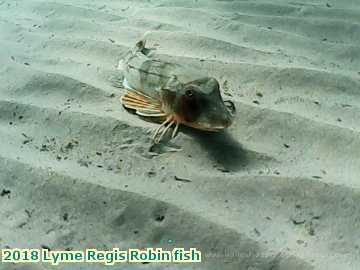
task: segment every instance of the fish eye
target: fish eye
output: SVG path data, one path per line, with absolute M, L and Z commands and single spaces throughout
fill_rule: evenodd
M 193 98 L 194 94 L 193 90 L 189 90 L 191 89 L 187 90 L 186 89 L 185 95 L 189 98 Z

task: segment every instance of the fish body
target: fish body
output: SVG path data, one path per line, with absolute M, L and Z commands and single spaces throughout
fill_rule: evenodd
M 232 108 L 234 109 L 233 103 L 229 101 L 230 106 L 223 101 L 220 92 L 219 82 L 214 78 L 205 76 L 198 71 L 175 63 L 164 61 L 152 53 L 151 49 L 145 48 L 145 41 L 143 40 L 137 43 L 134 49 L 128 52 L 126 56 L 119 61 L 119 67 L 122 71 L 124 76 L 123 85 L 127 90 L 125 94 L 121 97 L 121 102 L 125 108 L 134 110 L 139 115 L 151 118 L 155 121 L 161 118 L 162 124 L 155 133 L 154 141 L 159 142 L 171 126 L 175 125 L 172 137 L 174 137 L 180 124 L 203 130 L 214 131 L 218 131 L 228 127 L 232 122 Z

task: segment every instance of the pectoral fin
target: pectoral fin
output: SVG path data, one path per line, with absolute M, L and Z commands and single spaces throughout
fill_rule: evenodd
M 163 117 L 167 115 L 167 114 L 162 111 L 161 107 L 161 102 L 158 100 L 154 98 L 148 96 L 138 91 L 132 90 L 128 90 L 121 98 L 122 103 L 125 108 L 135 110 L 135 113 L 141 116 L 150 117 Z

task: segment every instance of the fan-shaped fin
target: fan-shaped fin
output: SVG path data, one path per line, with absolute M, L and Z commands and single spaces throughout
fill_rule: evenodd
M 121 101 L 124 107 L 126 108 L 135 110 L 137 115 L 152 117 L 163 117 L 167 115 L 167 114 L 162 111 L 161 106 L 161 102 L 158 100 L 154 98 L 148 96 L 138 91 L 133 90 L 129 90 L 121 97 Z

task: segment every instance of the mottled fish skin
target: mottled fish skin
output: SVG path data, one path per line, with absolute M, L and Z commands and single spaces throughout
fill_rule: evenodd
M 121 61 L 120 68 L 123 72 L 124 76 L 124 82 L 123 84 L 131 89 L 135 89 L 144 93 L 145 94 L 158 99 L 161 99 L 162 90 L 171 88 L 168 86 L 174 83 L 185 83 L 197 79 L 200 75 L 198 71 L 189 68 L 176 63 L 167 62 L 159 59 L 155 54 L 150 52 L 147 56 L 137 45 L 133 50 L 128 53 Z

